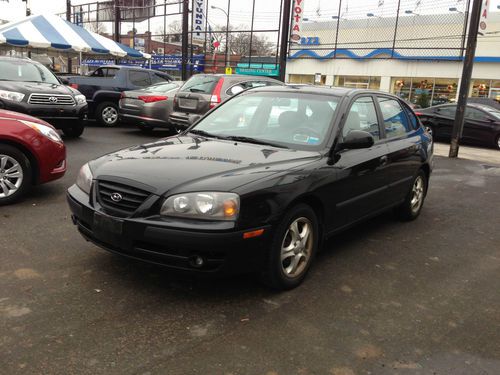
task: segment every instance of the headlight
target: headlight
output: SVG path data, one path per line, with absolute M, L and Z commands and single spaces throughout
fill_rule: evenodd
M 8 100 L 17 102 L 21 102 L 23 99 L 25 95 L 21 93 L 12 91 L 0 90 L 0 98 Z
M 25 120 L 18 120 L 22 123 L 28 126 L 39 133 L 55 142 L 61 143 L 63 142 L 59 134 L 52 128 L 48 126 L 34 122 Z
M 160 214 L 164 216 L 171 216 L 202 219 L 217 220 L 235 221 L 238 217 L 240 205 L 239 195 L 233 193 L 215 192 L 200 192 L 196 193 L 190 193 L 175 195 L 166 199 L 161 208 Z
M 78 174 L 76 185 L 82 190 L 88 194 L 90 194 L 90 193 L 93 177 L 92 173 L 88 164 L 87 162 L 86 164 L 82 166 Z
M 82 104 L 86 103 L 86 97 L 84 95 L 80 94 L 76 95 L 75 94 L 75 99 L 77 103 L 78 104 Z

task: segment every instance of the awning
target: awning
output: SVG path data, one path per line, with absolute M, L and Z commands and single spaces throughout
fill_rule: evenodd
M 126 57 L 135 58 L 145 58 L 149 59 L 152 56 L 124 45 L 98 34 L 87 30 L 55 15 L 47 14 L 45 15 L 36 15 L 25 18 L 21 21 L 13 22 L 0 26 L 0 45 L 7 44 L 17 47 L 28 47 L 36 49 L 45 49 L 49 51 L 70 52 L 97 55 L 110 55 L 122 58 Z

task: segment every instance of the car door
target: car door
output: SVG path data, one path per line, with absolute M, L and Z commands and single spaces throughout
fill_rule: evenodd
M 451 138 L 452 130 L 453 129 L 456 112 L 456 105 L 445 105 L 443 106 L 436 107 L 434 112 L 433 127 L 435 134 L 435 136 L 440 137 L 447 139 Z
M 375 98 L 371 95 L 362 95 L 353 98 L 346 112 L 341 129 L 339 143 L 352 130 L 364 130 L 370 132 L 376 141 L 372 147 L 363 149 L 340 150 L 335 156 L 337 160 L 334 165 L 337 177 L 334 188 L 330 189 L 334 197 L 335 207 L 331 207 L 336 211 L 329 230 L 334 230 L 377 212 L 385 206 L 387 201 L 386 194 L 386 174 L 388 149 L 385 141 L 381 136 L 381 126 L 377 112 Z
M 377 99 L 384 127 L 384 131 L 386 139 L 386 144 L 389 150 L 386 171 L 384 175 L 388 189 L 385 196 L 387 204 L 394 204 L 403 200 L 409 191 L 411 184 L 421 165 L 421 160 L 422 140 L 421 136 L 422 130 L 418 121 L 412 110 L 395 97 L 378 94 Z
M 478 143 L 486 143 L 484 142 L 490 143 L 494 138 L 494 120 L 486 113 L 479 109 L 467 105 L 465 115 L 465 121 L 462 135 L 462 139 L 466 141 Z

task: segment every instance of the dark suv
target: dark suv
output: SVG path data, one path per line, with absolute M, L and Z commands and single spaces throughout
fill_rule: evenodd
M 6 109 L 27 114 L 44 120 L 63 131 L 66 136 L 77 137 L 83 133 L 87 109 L 87 103 L 85 97 L 77 90 L 63 85 L 51 71 L 43 65 L 30 59 L 16 58 L 0 56 L 0 109 Z
M 190 78 L 179 90 L 175 96 L 173 111 L 169 118 L 169 122 L 181 130 L 186 128 L 197 120 L 208 111 L 230 97 L 244 90 L 255 87 L 283 85 L 283 83 L 274 79 L 260 76 L 238 75 L 206 74 L 199 74 Z

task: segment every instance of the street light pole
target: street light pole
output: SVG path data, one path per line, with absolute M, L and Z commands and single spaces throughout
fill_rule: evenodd
M 458 155 L 460 139 L 462 135 L 464 124 L 466 107 L 470 81 L 472 73 L 474 59 L 477 42 L 478 29 L 481 16 L 481 12 L 483 0 L 473 0 L 473 5 L 470 18 L 467 43 L 464 62 L 456 113 L 454 125 L 452 131 L 451 141 L 449 153 L 449 158 L 456 158 Z
M 213 9 L 217 9 L 223 12 L 226 16 L 227 21 L 226 26 L 226 67 L 230 67 L 230 51 L 229 32 L 229 14 L 224 9 L 212 5 L 211 8 Z M 228 0 L 228 12 L 230 8 L 230 0 Z

